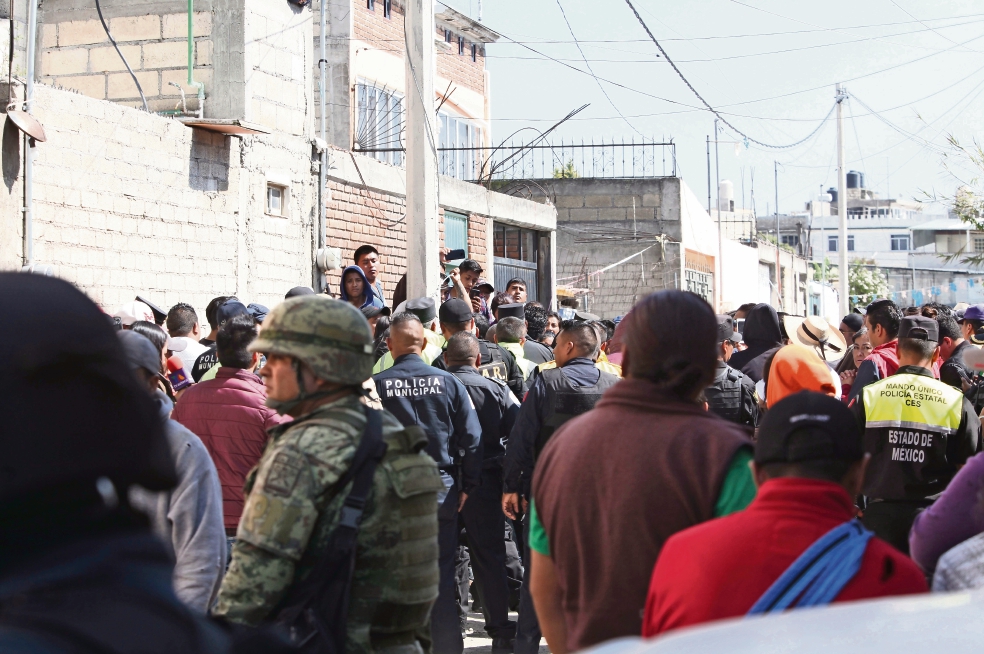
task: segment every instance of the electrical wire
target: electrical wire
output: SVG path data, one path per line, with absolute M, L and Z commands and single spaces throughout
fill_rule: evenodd
M 926 24 L 900 5 L 894 0 L 890 0 L 897 8 L 907 15 L 932 31 L 945 40 L 951 43 L 957 43 Z M 967 51 L 980 53 L 980 51 L 968 47 Z
M 707 102 L 686 78 L 654 36 L 647 25 L 630 0 L 625 0 L 635 16 L 655 45 L 680 78 L 709 111 L 719 118 L 722 122 L 746 140 L 767 148 L 776 149 L 789 149 L 801 144 L 808 140 L 819 131 L 832 114 L 836 105 L 833 105 L 827 115 L 819 125 L 805 137 L 791 144 L 779 145 L 771 144 L 760 141 L 749 136 L 737 128 Z
M 865 166 L 863 150 L 860 143 L 859 134 L 851 106 L 848 102 L 848 110 L 855 136 L 861 162 L 862 171 L 867 175 L 866 164 Z
M 109 27 L 104 18 L 101 7 L 100 0 L 95 1 L 98 16 L 107 35 L 117 53 L 120 57 L 134 82 L 138 91 L 145 111 L 149 113 L 149 109 L 147 101 L 141 86 L 132 69 L 121 51 L 115 39 L 111 33 Z
M 599 79 L 596 76 L 583 50 L 577 40 L 576 36 L 564 10 L 561 0 L 556 0 L 558 7 L 571 35 L 584 62 L 597 85 L 612 107 L 619 115 L 629 127 L 645 139 L 647 137 L 631 123 L 623 114 L 611 98 Z

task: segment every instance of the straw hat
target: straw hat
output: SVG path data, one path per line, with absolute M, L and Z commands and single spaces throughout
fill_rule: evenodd
M 826 320 L 818 316 L 799 317 L 786 315 L 783 320 L 786 331 L 791 341 L 815 349 L 824 361 L 833 362 L 841 359 L 847 351 L 847 343 L 842 333 L 828 324 Z

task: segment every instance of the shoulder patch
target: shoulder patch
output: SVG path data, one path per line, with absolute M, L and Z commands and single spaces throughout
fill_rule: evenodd
M 305 463 L 300 455 L 285 452 L 281 452 L 276 455 L 271 463 L 270 469 L 264 484 L 265 489 L 272 494 L 287 497 L 292 493 Z

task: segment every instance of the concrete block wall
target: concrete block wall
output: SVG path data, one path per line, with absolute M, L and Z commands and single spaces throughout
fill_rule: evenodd
M 557 284 L 591 291 L 581 307 L 603 317 L 610 318 L 625 314 L 637 300 L 654 291 L 670 288 L 679 288 L 682 282 L 681 218 L 678 181 L 672 178 L 644 179 L 582 179 L 536 180 L 543 186 L 557 210 Z M 601 274 L 590 274 L 649 247 L 654 246 L 638 257 Z M 666 246 L 655 243 L 654 236 L 667 236 Z
M 294 136 L 310 134 L 315 89 L 312 73 L 312 63 L 313 15 L 310 8 L 302 8 L 287 2 L 271 2 L 267 0 L 245 0 L 246 37 L 245 41 L 246 99 L 246 119 Z
M 192 303 L 202 316 L 206 304 L 215 295 L 230 294 L 273 307 L 292 286 L 311 283 L 313 205 L 317 178 L 311 174 L 311 145 L 304 139 L 273 135 L 240 139 L 189 128 L 172 119 L 38 84 L 34 111 L 47 130 L 48 142 L 37 145 L 35 171 L 35 261 L 53 266 L 55 274 L 76 284 L 109 312 L 140 293 L 166 309 L 179 301 Z M 2 166 L 7 193 L 0 193 L 3 234 L 20 235 L 20 213 L 12 208 L 22 203 L 22 141 L 4 139 Z M 284 217 L 271 217 L 264 213 L 266 180 L 272 171 L 290 181 L 290 204 Z M 0 269 L 17 269 L 21 264 L 19 247 L 0 250 Z
M 132 106 L 142 106 L 137 88 L 120 57 L 109 40 L 98 18 L 72 20 L 73 15 L 51 13 L 40 26 L 39 43 L 39 79 L 50 84 L 77 91 L 89 97 L 109 100 Z M 108 18 L 109 27 L 123 54 L 139 81 L 152 112 L 181 110 L 179 90 L 170 83 L 179 84 L 187 96 L 189 110 L 197 110 L 197 89 L 187 83 L 188 52 L 187 48 L 188 18 L 186 13 L 167 13 L 158 15 L 119 16 Z M 193 18 L 194 51 L 193 58 L 195 80 L 206 84 L 206 94 L 211 87 L 213 44 L 211 39 L 213 14 L 207 11 L 197 11 Z

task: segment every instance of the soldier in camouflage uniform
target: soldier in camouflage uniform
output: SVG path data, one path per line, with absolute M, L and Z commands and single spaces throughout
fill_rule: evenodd
M 248 495 L 232 552 L 232 560 L 213 613 L 232 621 L 257 625 L 273 618 L 289 597 L 292 584 L 303 580 L 319 559 L 339 518 L 339 510 L 351 486 L 334 487 L 351 462 L 368 423 L 360 389 L 372 369 L 372 336 L 363 314 L 342 301 L 314 295 L 291 298 L 278 306 L 267 316 L 259 337 L 249 349 L 267 354 L 267 363 L 261 372 L 267 382 L 269 406 L 294 417 L 294 421 L 270 430 L 271 439 L 256 468 L 247 477 L 245 489 Z M 435 463 L 424 451 L 427 435 L 415 428 L 405 429 L 390 413 L 383 411 L 383 437 L 388 449 L 376 471 L 359 530 L 348 618 L 346 648 L 348 654 L 368 652 L 411 654 L 429 649 L 429 613 L 439 591 L 437 493 L 445 488 Z

